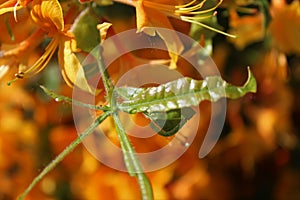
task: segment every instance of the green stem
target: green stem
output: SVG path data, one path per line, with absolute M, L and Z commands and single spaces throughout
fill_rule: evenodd
M 111 109 L 107 106 L 98 106 L 77 101 L 68 97 L 61 95 L 60 95 L 56 93 L 51 90 L 48 89 L 42 85 L 40 85 L 41 88 L 45 93 L 56 101 L 62 101 L 79 106 L 95 110 L 99 110 L 108 111 Z
M 151 184 L 148 178 L 145 174 L 146 173 L 137 173 L 136 176 L 138 181 L 142 196 L 142 200 L 153 200 L 153 193 Z
M 76 140 L 73 141 L 70 145 L 65 148 L 63 152 L 58 155 L 49 165 L 41 171 L 39 175 L 35 177 L 35 178 L 22 194 L 19 196 L 18 200 L 23 200 L 27 195 L 40 180 L 48 173 L 58 164 L 71 152 L 81 143 L 83 139 L 87 136 L 100 124 L 110 115 L 111 115 L 111 112 L 109 111 L 107 112 L 106 112 L 95 120 L 83 133 L 78 136 Z
M 147 177 L 144 173 L 139 161 L 136 155 L 136 153 L 132 146 L 128 137 L 122 125 L 119 117 L 117 112 L 114 112 L 112 115 L 113 118 L 115 123 L 117 132 L 119 137 L 122 150 L 125 163 L 127 169 L 129 174 L 132 176 L 136 176 L 138 181 L 141 192 L 142 198 L 144 200 L 149 200 L 153 199 L 153 195 L 151 183 Z
M 120 142 L 125 164 L 128 172 L 131 176 L 135 176 L 137 177 L 143 200 L 153 200 L 153 194 L 151 184 L 147 177 L 144 173 L 136 154 L 122 125 L 120 119 L 118 115 L 118 111 L 116 99 L 114 98 L 113 93 L 114 86 L 112 82 L 106 69 L 102 54 L 102 46 L 100 46 L 100 49 L 93 53 L 93 54 L 97 60 L 99 68 L 103 81 L 107 96 L 106 97 L 108 102 L 110 103 L 111 109 L 113 112 L 112 116 L 114 121 Z
M 105 90 L 106 90 L 107 97 L 108 103 L 111 98 L 112 93 L 114 88 L 114 86 L 106 69 L 102 54 L 103 48 L 100 44 L 99 48 L 96 49 L 96 52 L 92 51 L 91 53 L 93 54 L 97 61 L 99 68 L 100 72 L 104 85 Z

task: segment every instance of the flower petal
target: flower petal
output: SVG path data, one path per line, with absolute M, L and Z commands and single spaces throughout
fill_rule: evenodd
M 103 22 L 105 23 L 99 24 L 97 26 L 98 31 L 99 29 L 101 42 L 102 44 L 103 42 L 106 38 L 108 29 L 112 26 L 112 24 L 107 22 Z
M 274 2 L 278 2 L 272 6 L 273 16 L 272 20 L 270 24 L 269 29 L 274 41 L 274 44 L 281 50 L 288 53 L 300 53 L 300 48 L 299 44 L 300 40 L 299 36 L 300 28 L 300 1 L 294 1 L 290 4 L 280 3 L 282 1 Z
M 58 55 L 58 59 L 62 72 L 63 77 L 68 85 L 72 87 L 74 85 L 85 91 L 87 91 L 93 94 L 98 91 L 93 88 L 91 88 L 85 76 L 85 74 L 83 68 L 81 64 L 72 50 L 73 45 L 75 45 L 71 43 L 75 43 L 75 40 L 67 37 L 65 37 L 63 41 L 60 42 L 59 47 Z M 62 40 L 62 38 L 59 39 Z
M 149 35 L 153 36 L 157 33 L 160 37 L 165 43 L 168 49 L 170 58 L 171 58 L 170 68 L 172 69 L 176 68 L 176 64 L 178 60 L 178 55 L 182 52 L 184 48 L 182 43 L 175 31 L 173 33 L 172 30 L 174 30 L 167 16 L 164 14 L 154 9 L 145 7 L 142 4 L 142 2 L 138 2 L 136 6 L 137 20 L 137 27 L 138 31 L 142 31 Z M 163 28 L 167 28 L 165 30 L 163 29 L 156 29 L 155 27 Z
M 43 29 L 50 32 L 53 31 L 63 31 L 64 29 L 64 23 L 62 9 L 60 4 L 59 1 L 55 0 L 33 0 L 32 5 L 31 16 L 34 22 L 38 25 Z
M 2 77 L 8 72 L 9 66 L 7 65 L 0 65 L 0 81 Z

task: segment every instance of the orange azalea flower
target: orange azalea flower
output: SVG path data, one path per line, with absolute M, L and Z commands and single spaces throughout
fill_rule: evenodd
M 213 12 L 224 0 L 219 0 L 219 2 L 215 5 L 210 8 L 204 9 L 203 8 L 207 0 L 203 0 L 197 3 L 197 0 L 193 0 L 185 4 L 179 4 L 183 1 L 165 0 L 157 0 L 153 1 L 147 0 L 114 0 L 114 1 L 130 5 L 136 7 L 137 17 L 137 26 L 138 30 L 142 30 L 143 28 L 148 27 L 152 25 L 158 25 L 152 22 L 160 23 L 165 25 L 158 27 L 164 27 L 169 25 L 163 23 L 167 17 L 171 17 L 179 19 L 186 22 L 194 23 L 209 29 L 213 31 L 221 33 L 231 37 L 235 37 L 234 36 L 226 33 L 214 28 L 200 22 L 200 20 L 214 16 L 217 12 Z M 157 15 L 152 15 L 155 10 Z
M 86 91 L 95 92 L 95 90 L 91 88 L 85 78 L 83 69 L 79 61 L 74 53 L 76 50 L 76 42 L 73 35 L 69 30 L 69 27 L 65 27 L 62 9 L 60 4 L 58 0 L 32 0 L 32 8 L 30 12 L 31 17 L 35 24 L 36 24 L 44 31 L 48 33 L 48 36 L 53 38 L 46 48 L 44 54 L 36 61 L 34 65 L 24 70 L 20 70 L 16 75 L 16 79 L 27 77 L 35 74 L 43 70 L 50 60 L 58 47 L 59 48 L 58 55 L 58 60 L 61 67 L 63 77 L 69 86 L 73 86 L 77 79 L 77 86 Z
M 134 6 L 136 9 L 137 27 L 138 31 L 142 31 L 152 36 L 156 33 L 163 39 L 169 51 L 169 55 L 171 60 L 170 68 L 176 68 L 176 64 L 178 60 L 178 56 L 183 50 L 183 45 L 182 43 L 176 34 L 170 35 L 170 31 L 166 33 L 154 28 L 157 27 L 170 29 L 172 30 L 173 28 L 168 18 L 168 17 L 172 17 L 187 22 L 196 24 L 216 32 L 218 32 L 231 37 L 235 36 L 226 33 L 200 22 L 200 20 L 214 16 L 217 13 L 213 12 L 224 0 L 220 0 L 216 5 L 212 7 L 207 9 L 202 9 L 207 0 L 197 2 L 197 0 L 193 0 L 185 4 L 180 5 L 181 1 L 167 0 L 157 0 L 153 1 L 147 0 L 136 0 L 132 1 L 126 0 L 116 0 L 114 1 Z

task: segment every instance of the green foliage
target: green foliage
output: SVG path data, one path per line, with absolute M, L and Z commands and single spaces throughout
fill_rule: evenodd
M 211 76 L 207 77 L 203 80 L 196 80 L 186 77 L 160 85 L 161 86 L 144 88 L 124 87 L 114 88 L 108 74 L 105 73 L 104 66 L 100 58 L 98 62 L 103 80 L 106 86 L 107 100 L 111 104 L 108 106 L 99 106 L 91 105 L 76 101 L 58 94 L 42 86 L 41 87 L 46 94 L 58 101 L 64 101 L 95 110 L 102 110 L 104 113 L 95 120 L 93 124 L 86 130 L 60 154 L 35 178 L 19 199 L 23 199 L 36 184 L 50 171 L 69 153 L 88 135 L 109 116 L 112 116 L 118 133 L 126 167 L 130 175 L 136 176 L 139 183 L 142 196 L 142 199 L 153 199 L 153 197 L 151 185 L 147 177 L 144 173 L 135 151 L 131 144 L 123 126 L 122 125 L 118 113 L 119 110 L 129 113 L 135 113 L 140 112 L 151 119 L 151 127 L 159 134 L 163 136 L 171 136 L 178 132 L 188 120 L 192 118 L 195 113 L 191 106 L 197 105 L 204 100 L 208 100 L 213 102 L 217 101 L 221 98 L 225 97 L 233 99 L 241 97 L 250 92 L 256 92 L 256 81 L 249 68 L 248 71 L 248 79 L 244 85 L 240 87 L 235 86 L 228 83 L 218 76 Z M 117 99 L 118 95 L 122 98 L 122 102 L 118 104 Z M 111 91 L 115 90 L 117 95 L 112 95 Z
M 89 7 L 84 10 L 81 13 L 76 19 L 73 25 L 72 26 L 72 31 L 74 34 L 77 42 L 77 46 L 84 51 L 89 52 L 95 48 L 100 42 L 100 39 L 99 32 L 96 27 L 100 23 L 97 16 L 94 14 L 93 10 Z
M 159 134 L 163 136 L 171 136 L 177 133 L 184 125 L 187 121 L 193 117 L 195 113 L 193 109 L 189 107 L 186 108 L 170 110 L 166 112 L 162 112 L 144 113 L 147 117 L 151 119 L 151 123 L 150 124 L 151 128 Z
M 150 113 L 157 112 L 165 112 L 171 110 L 198 105 L 201 101 L 208 100 L 214 102 L 218 101 L 220 98 L 225 97 L 233 99 L 239 98 L 250 92 L 256 92 L 256 81 L 249 68 L 248 71 L 248 79 L 244 85 L 240 87 L 235 86 L 228 83 L 218 76 L 211 76 L 207 77 L 203 80 L 196 80 L 186 77 L 160 85 L 156 87 L 142 88 L 124 87 L 116 88 L 117 93 L 124 99 L 118 106 L 119 109 L 125 112 L 131 113 L 144 112 Z

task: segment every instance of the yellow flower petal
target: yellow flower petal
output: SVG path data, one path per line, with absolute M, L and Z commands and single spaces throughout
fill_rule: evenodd
M 145 11 L 145 9 L 143 5 L 143 2 L 142 1 L 138 1 L 136 5 L 136 16 L 137 30 L 140 31 L 141 31 L 143 27 L 147 26 L 149 22 L 148 22 L 149 20 Z
M 31 16 L 34 22 L 43 29 L 48 32 L 51 33 L 64 30 L 64 23 L 62 9 L 60 4 L 59 1 L 55 0 L 33 0 L 32 5 Z
M 76 40 L 66 37 L 63 38 L 61 37 L 57 39 L 61 40 L 60 41 L 58 55 L 58 59 L 62 72 L 63 77 L 67 84 L 72 87 L 74 84 L 81 89 L 85 91 L 87 91 L 93 94 L 97 93 L 98 91 L 93 88 L 91 88 L 85 76 L 83 68 L 81 64 L 74 53 L 73 54 L 72 48 Z
M 137 27 L 138 31 L 142 31 L 147 34 L 153 36 L 157 33 L 164 42 L 166 45 L 171 59 L 170 66 L 171 70 L 176 68 L 176 64 L 178 60 L 178 56 L 182 52 L 184 48 L 182 43 L 175 31 L 173 33 L 172 30 L 174 30 L 167 16 L 164 14 L 154 9 L 145 7 L 141 4 L 143 3 L 139 1 L 136 7 L 137 19 Z M 164 28 L 166 29 L 158 29 L 155 27 Z M 142 18 L 139 17 L 142 16 Z M 150 16 L 152 17 L 147 17 Z
M 104 22 L 104 23 L 97 25 L 97 29 L 99 30 L 100 34 L 101 44 L 106 38 L 108 29 L 113 25 L 110 23 Z

